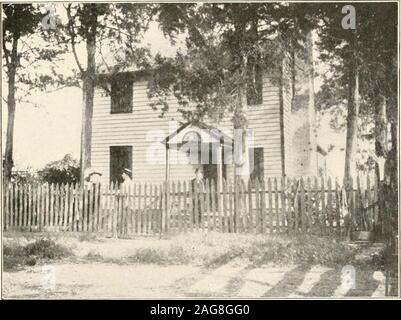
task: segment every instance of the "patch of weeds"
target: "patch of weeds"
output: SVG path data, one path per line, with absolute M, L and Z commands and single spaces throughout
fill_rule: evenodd
M 97 238 L 95 234 L 89 233 L 81 233 L 78 237 L 78 241 L 82 242 L 86 242 L 93 241 L 97 240 Z
M 244 253 L 244 252 L 243 248 L 239 247 L 231 246 L 233 247 L 229 247 L 227 251 L 219 252 L 217 252 L 211 255 L 206 255 L 203 260 L 204 266 L 214 268 L 225 264 L 233 260 L 238 257 L 241 257 Z
M 27 265 L 32 266 L 36 264 L 41 260 L 54 260 L 63 258 L 71 255 L 71 251 L 64 247 L 58 244 L 51 240 L 45 239 L 39 239 L 32 243 L 30 243 L 24 246 L 20 245 L 4 245 L 3 250 L 3 264 L 6 271 L 15 270 Z
M 51 240 L 45 239 L 40 239 L 36 241 L 25 246 L 24 250 L 27 256 L 35 256 L 39 258 L 46 259 L 59 259 L 67 256 L 71 254 L 70 250 L 63 246 L 58 244 Z
M 314 236 L 302 236 L 286 237 L 279 237 L 267 238 L 263 241 L 257 242 L 247 250 L 246 255 L 249 260 L 257 264 L 272 262 L 279 263 L 308 264 L 320 264 L 330 266 L 341 265 L 345 265 L 353 261 L 357 250 L 348 246 L 344 243 L 334 241 L 330 238 L 325 238 Z
M 104 257 L 99 254 L 100 253 L 89 252 L 85 257 L 84 255 L 84 259 L 88 261 L 95 262 L 104 262 Z
M 192 252 L 188 252 L 186 249 L 181 246 L 175 246 L 175 245 L 170 247 L 167 253 L 167 256 L 170 263 L 179 264 L 185 264 L 191 262 L 192 258 Z
M 135 263 L 154 264 L 165 264 L 169 261 L 168 257 L 167 252 L 163 252 L 163 251 L 152 248 L 141 248 L 131 255 L 126 258 L 127 262 Z

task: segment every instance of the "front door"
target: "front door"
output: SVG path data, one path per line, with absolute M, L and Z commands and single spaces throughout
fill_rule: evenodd
M 132 146 L 110 146 L 110 182 L 118 183 L 118 184 L 122 182 L 122 178 L 121 175 L 124 168 L 128 169 L 132 171 Z

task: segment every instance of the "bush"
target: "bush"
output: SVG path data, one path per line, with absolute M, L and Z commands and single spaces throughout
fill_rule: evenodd
M 35 256 L 39 258 L 46 259 L 59 259 L 64 257 L 68 255 L 69 251 L 64 247 L 58 244 L 51 240 L 45 239 L 41 239 L 27 245 L 24 249 L 27 256 Z
M 52 183 L 74 183 L 79 182 L 80 176 L 80 168 L 79 164 L 77 160 L 73 159 L 71 155 L 67 154 L 60 160 L 52 162 L 48 164 L 38 173 L 40 178 L 45 182 Z
M 18 268 L 27 265 L 31 266 L 36 264 L 40 260 L 49 260 L 60 259 L 68 256 L 72 253 L 68 249 L 58 244 L 51 240 L 45 239 L 40 239 L 32 243 L 27 244 L 26 246 L 16 245 L 4 245 L 3 250 L 3 254 L 4 266 L 5 270 L 10 270 Z

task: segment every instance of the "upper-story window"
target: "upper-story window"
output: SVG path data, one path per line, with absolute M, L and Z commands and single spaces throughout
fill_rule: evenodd
M 247 95 L 247 106 L 254 105 L 258 105 L 263 103 L 263 72 L 261 66 L 257 63 L 253 63 L 251 62 L 248 67 L 248 72 Z
M 133 107 L 133 83 L 132 79 L 129 79 L 123 75 L 118 75 L 114 77 L 111 83 L 111 114 L 126 113 L 132 113 Z

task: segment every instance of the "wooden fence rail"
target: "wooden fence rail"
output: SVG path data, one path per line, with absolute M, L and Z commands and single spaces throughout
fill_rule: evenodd
M 121 188 L 116 185 L 36 184 L 8 184 L 4 186 L 3 198 L 4 210 L 4 230 L 46 231 L 99 232 L 121 237 L 137 234 L 152 234 L 170 232 L 185 232 L 195 230 L 246 233 L 311 233 L 323 235 L 332 234 L 344 235 L 347 231 L 348 225 L 352 230 L 371 231 L 380 224 L 380 216 L 378 210 L 378 184 L 368 176 L 349 182 L 344 186 L 334 179 L 308 178 L 304 179 L 270 178 L 265 181 L 257 181 L 246 183 L 240 180 L 234 181 L 223 181 L 220 187 L 213 181 L 206 180 L 199 184 L 192 181 L 175 181 L 161 184 L 137 183 Z

